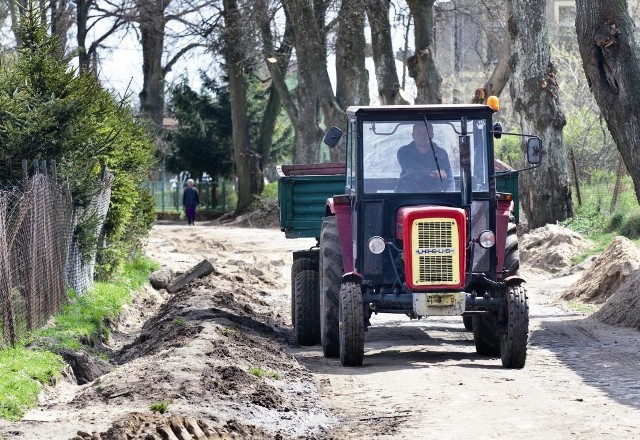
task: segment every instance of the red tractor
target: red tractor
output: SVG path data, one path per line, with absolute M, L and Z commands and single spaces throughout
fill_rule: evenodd
M 529 307 L 523 279 L 518 274 L 519 260 L 513 200 L 517 193 L 517 171 L 496 173 L 493 140 L 504 134 L 499 123 L 493 124 L 492 117 L 498 106 L 494 97 L 495 105 L 448 105 L 351 107 L 347 109 L 346 162 L 340 174 L 335 174 L 335 164 L 282 168 L 280 187 L 281 225 L 288 237 L 317 236 L 317 248 L 295 252 L 292 273 L 292 313 L 296 335 L 302 345 L 321 342 L 325 357 L 339 357 L 343 366 L 358 366 L 363 363 L 365 336 L 372 314 L 385 313 L 405 314 L 411 318 L 454 315 L 462 316 L 466 327 L 473 330 L 476 351 L 481 355 L 500 356 L 505 368 L 522 368 L 525 364 L 528 333 Z M 541 163 L 542 145 L 538 136 L 520 135 L 526 142 L 528 162 L 534 167 Z M 334 148 L 343 137 L 341 129 L 332 126 L 325 137 L 325 143 Z M 512 193 L 496 192 L 496 181 L 511 183 Z

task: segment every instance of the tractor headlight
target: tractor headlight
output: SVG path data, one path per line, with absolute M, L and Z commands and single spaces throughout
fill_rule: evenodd
M 487 249 L 493 247 L 495 244 L 495 236 L 493 232 L 489 230 L 486 230 L 481 233 L 478 239 L 478 243 L 479 243 L 481 247 Z
M 369 239 L 368 244 L 369 251 L 376 255 L 380 254 L 385 250 L 386 246 L 385 242 L 383 238 L 379 236 L 374 236 Z

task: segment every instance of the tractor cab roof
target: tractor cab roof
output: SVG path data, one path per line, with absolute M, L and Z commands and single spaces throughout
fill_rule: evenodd
M 374 106 L 349 106 L 346 111 L 347 115 L 376 114 L 392 113 L 396 114 L 400 113 L 413 114 L 424 112 L 433 113 L 433 112 L 446 113 L 458 113 L 468 111 L 495 111 L 486 104 L 434 104 L 432 105 L 396 105 Z

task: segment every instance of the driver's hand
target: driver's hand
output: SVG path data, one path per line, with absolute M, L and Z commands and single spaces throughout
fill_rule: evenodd
M 439 171 L 439 172 L 436 170 L 429 173 L 429 177 L 435 178 L 445 179 L 448 177 L 446 171 L 442 170 Z M 437 174 L 440 173 L 439 175 Z

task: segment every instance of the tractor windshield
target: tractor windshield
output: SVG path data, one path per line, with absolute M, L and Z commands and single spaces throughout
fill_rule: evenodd
M 461 119 L 453 120 L 414 120 L 400 121 L 363 121 L 363 167 L 364 189 L 365 193 L 405 193 L 456 192 L 461 190 L 459 139 L 462 132 Z M 488 192 L 488 187 L 486 119 L 467 120 L 467 132 L 470 137 L 473 192 Z

